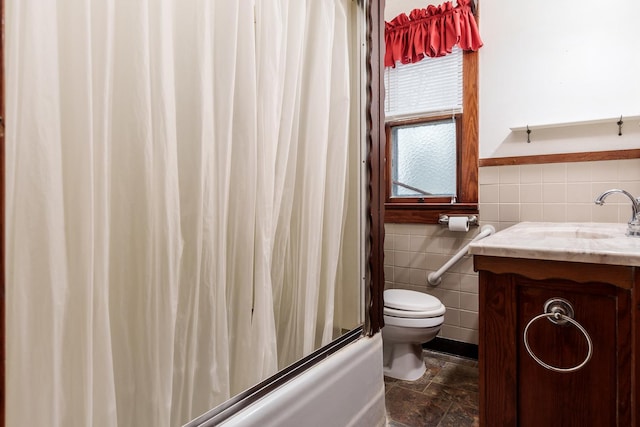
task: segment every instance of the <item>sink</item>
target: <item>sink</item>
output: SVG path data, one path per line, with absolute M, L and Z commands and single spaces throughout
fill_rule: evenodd
M 472 242 L 469 246 L 469 252 L 474 255 L 535 259 L 555 261 L 563 261 L 632 266 L 640 266 L 640 238 L 626 236 L 627 224 L 617 223 L 581 223 L 521 222 L 483 239 Z
M 609 239 L 617 237 L 614 233 L 596 229 L 592 229 L 587 227 L 541 227 L 537 228 L 531 227 L 522 232 L 523 235 L 529 235 L 533 238 L 552 238 L 575 239 Z

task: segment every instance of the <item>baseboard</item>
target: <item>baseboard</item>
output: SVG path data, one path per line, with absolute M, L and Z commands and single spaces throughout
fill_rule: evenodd
M 478 345 L 474 344 L 451 340 L 439 337 L 437 337 L 429 342 L 422 345 L 422 348 L 449 354 L 468 358 L 476 360 L 478 359 Z

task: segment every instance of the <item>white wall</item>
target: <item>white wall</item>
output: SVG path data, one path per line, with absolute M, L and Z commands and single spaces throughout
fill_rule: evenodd
M 480 50 L 479 110 L 480 114 L 480 158 L 570 152 L 595 151 L 636 148 L 640 147 L 640 119 L 625 122 L 623 136 L 618 136 L 616 122 L 620 115 L 631 116 L 640 115 L 640 58 L 637 51 L 640 29 L 637 20 L 640 15 L 640 0 L 621 0 L 609 3 L 593 0 L 571 2 L 552 0 L 518 1 L 483 0 L 480 4 L 480 30 L 484 45 Z M 526 133 L 512 134 L 508 128 L 527 125 L 560 123 L 616 117 L 607 125 L 589 126 L 533 131 L 531 144 L 526 144 Z

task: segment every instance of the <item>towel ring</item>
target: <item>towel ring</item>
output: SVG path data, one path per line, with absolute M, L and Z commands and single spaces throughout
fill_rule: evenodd
M 561 298 L 549 299 L 545 304 L 545 312 L 531 319 L 526 326 L 523 333 L 523 338 L 525 347 L 530 356 L 539 364 L 547 369 L 555 372 L 566 373 L 578 371 L 588 363 L 593 354 L 593 343 L 591 338 L 585 328 L 573 318 L 573 308 L 569 302 Z M 560 325 L 564 325 L 568 323 L 576 327 L 584 335 L 588 345 L 588 350 L 587 355 L 581 363 L 573 367 L 567 368 L 560 368 L 547 364 L 534 354 L 528 342 L 528 330 L 533 323 L 542 318 L 546 318 L 553 323 Z

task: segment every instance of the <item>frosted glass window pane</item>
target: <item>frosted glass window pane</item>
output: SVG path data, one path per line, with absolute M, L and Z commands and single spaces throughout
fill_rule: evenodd
M 423 197 L 452 196 L 456 195 L 456 128 L 454 119 L 392 127 L 392 179 L 392 197 Z

